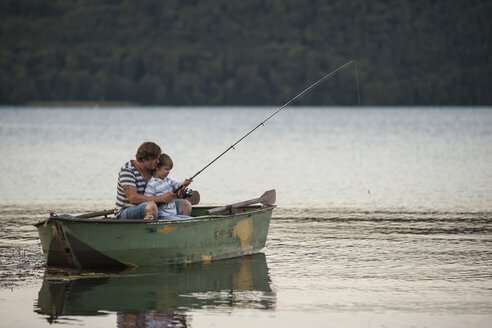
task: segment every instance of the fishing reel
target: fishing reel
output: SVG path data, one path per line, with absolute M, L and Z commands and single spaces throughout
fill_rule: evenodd
M 180 187 L 175 193 L 179 199 L 185 199 L 191 197 L 193 194 L 193 190 L 188 188 L 186 188 Z

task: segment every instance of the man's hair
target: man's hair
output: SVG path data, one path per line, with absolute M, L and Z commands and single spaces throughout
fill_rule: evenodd
M 161 153 L 161 148 L 156 144 L 152 142 L 143 142 L 145 143 L 141 144 L 137 151 L 136 156 L 137 161 L 143 161 L 158 158 Z
M 171 158 L 167 154 L 163 153 L 159 156 L 159 161 L 157 165 L 157 168 L 160 168 L 164 166 L 169 167 L 171 170 L 173 166 L 173 162 Z

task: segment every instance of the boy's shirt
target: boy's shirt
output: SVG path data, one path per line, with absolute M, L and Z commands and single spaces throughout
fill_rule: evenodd
M 146 196 L 158 196 L 168 192 L 173 192 L 181 187 L 181 183 L 171 179 L 167 177 L 163 179 L 152 177 L 148 182 L 144 194 Z M 160 204 L 159 207 L 159 215 L 175 215 L 177 214 L 175 202 L 173 200 L 172 202 Z

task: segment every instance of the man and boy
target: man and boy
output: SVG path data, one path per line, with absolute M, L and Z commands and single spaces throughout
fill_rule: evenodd
M 187 179 L 181 183 L 175 181 L 167 177 L 173 165 L 172 161 L 169 156 L 161 153 L 161 148 L 156 144 L 152 142 L 144 142 L 138 149 L 136 155 L 136 159 L 129 161 L 123 165 L 120 171 L 118 179 L 115 215 L 117 219 L 137 220 L 142 219 L 146 220 L 153 219 L 186 218 L 191 214 L 192 205 L 188 200 L 180 199 L 180 194 L 183 189 L 193 181 L 191 179 Z

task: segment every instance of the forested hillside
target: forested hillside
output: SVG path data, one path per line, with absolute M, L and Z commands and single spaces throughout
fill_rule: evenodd
M 330 1 L 290 0 L 199 1 L 191 0 L 0 0 L 0 104 L 23 104 L 41 101 L 122 101 L 147 105 L 281 105 L 327 73 L 352 59 L 357 60 L 361 100 L 363 105 L 492 105 L 492 1 L 464 0 L 449 1 L 439 0 L 371 0 Z M 352 65 L 304 98 L 301 103 L 307 105 L 358 105 L 354 66 Z

